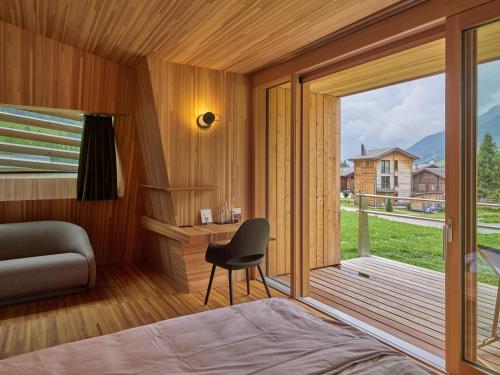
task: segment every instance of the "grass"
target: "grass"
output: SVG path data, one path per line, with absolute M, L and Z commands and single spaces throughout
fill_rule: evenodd
M 438 228 L 427 227 L 411 224 L 392 221 L 370 216 L 369 219 L 370 241 L 371 254 L 436 271 L 444 272 L 444 263 L 442 259 L 442 230 Z M 342 259 L 349 259 L 357 257 L 358 213 L 341 210 L 341 243 Z M 485 261 L 479 255 L 478 260 L 478 281 L 492 285 L 497 285 L 498 278 Z M 478 234 L 478 243 L 491 247 L 500 248 L 500 233 L 493 234 Z
M 492 223 L 500 223 L 500 208 L 490 208 L 483 207 L 479 208 L 477 213 L 478 219 L 481 223 L 489 224 Z

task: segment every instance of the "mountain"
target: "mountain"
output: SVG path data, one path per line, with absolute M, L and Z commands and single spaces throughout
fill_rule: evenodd
M 442 161 L 445 157 L 445 132 L 443 131 L 424 137 L 406 150 L 407 151 L 421 158 L 417 162 L 418 164 L 427 163 L 434 161 Z M 479 124 L 478 137 L 481 142 L 484 136 L 488 131 L 494 138 L 499 148 L 500 146 L 500 105 L 496 105 L 480 116 L 478 120 Z
M 444 160 L 445 131 L 432 134 L 423 138 L 413 145 L 405 150 L 410 153 L 421 158 L 415 162 L 419 164 L 428 163 L 432 161 L 437 161 Z

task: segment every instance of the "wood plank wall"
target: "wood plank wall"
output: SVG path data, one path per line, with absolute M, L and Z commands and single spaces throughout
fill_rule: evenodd
M 252 215 L 251 194 L 251 157 L 250 153 L 251 139 L 251 129 L 249 121 L 249 108 L 250 104 L 249 91 L 250 84 L 248 78 L 244 75 L 184 65 L 169 63 L 156 58 L 148 58 L 152 88 L 155 100 L 159 129 L 168 176 L 168 183 L 172 187 L 215 186 L 215 190 L 183 191 L 171 192 L 176 225 L 200 224 L 200 208 L 211 208 L 215 219 L 219 210 L 226 201 L 235 207 L 241 207 L 243 219 Z M 216 121 L 210 129 L 200 129 L 196 123 L 197 117 L 208 110 L 220 115 L 220 121 Z
M 140 168 L 138 143 L 135 138 L 134 96 L 135 92 L 133 71 L 127 68 L 31 32 L 0 21 L 0 103 L 6 104 L 71 109 L 93 112 L 126 114 L 116 118 L 115 128 L 117 145 L 123 170 L 124 184 L 124 197 L 114 201 L 80 203 L 73 199 L 0 202 L 0 223 L 39 220 L 62 220 L 75 223 L 87 229 L 98 264 L 125 262 L 140 259 L 142 255 L 138 246 L 139 234 L 140 201 L 137 188 Z
M 309 256 L 311 269 L 323 267 L 340 263 L 340 98 L 328 95 L 310 93 L 309 124 L 309 149 L 310 155 L 309 187 L 310 191 L 309 212 Z
M 145 185 L 165 188 L 170 186 L 166 166 L 165 157 L 162 146 L 159 122 L 147 59 L 145 57 L 136 67 L 137 88 L 136 95 L 136 117 L 138 124 L 138 137 L 141 147 L 144 167 L 143 172 L 142 179 Z M 143 198 L 145 211 L 146 215 L 152 218 L 166 223 L 175 225 L 176 223 L 171 194 L 165 191 L 154 189 L 149 189 L 143 188 L 141 192 Z
M 340 218 L 339 214 L 340 204 L 339 194 L 340 180 L 339 168 L 340 116 L 339 98 L 327 95 L 310 93 L 309 122 L 310 130 L 309 149 L 309 188 L 311 193 L 309 200 L 309 269 L 318 268 L 340 263 Z M 272 232 L 277 239 L 269 244 L 268 274 L 273 275 L 281 275 L 290 273 L 290 263 L 291 219 L 290 215 L 291 183 L 290 177 L 291 157 L 290 139 L 291 133 L 290 110 L 291 100 L 290 89 L 283 87 L 275 87 L 268 90 L 268 206 L 267 210 Z
M 291 220 L 290 212 L 291 204 L 291 89 L 281 87 L 275 87 L 268 90 L 268 153 L 269 157 L 268 164 L 268 218 L 272 235 L 276 237 L 276 241 L 270 242 L 268 252 L 268 275 L 281 275 L 290 273 Z

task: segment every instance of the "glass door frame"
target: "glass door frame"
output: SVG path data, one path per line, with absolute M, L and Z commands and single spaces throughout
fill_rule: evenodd
M 464 334 L 463 313 L 467 307 L 463 301 L 463 287 L 462 270 L 464 266 L 463 250 L 474 243 L 473 228 L 475 189 L 475 157 L 471 157 L 475 149 L 475 138 L 467 127 L 475 113 L 472 109 L 476 105 L 475 96 L 464 89 L 474 83 L 473 68 L 470 63 L 472 58 L 470 49 L 465 49 L 464 31 L 494 20 L 500 17 L 500 0 L 496 0 L 446 18 L 446 119 L 445 123 L 446 137 L 446 218 L 446 266 L 445 328 L 446 338 L 445 353 L 447 370 L 454 374 L 487 374 L 483 370 L 464 360 L 464 349 L 462 345 Z
M 308 275 L 304 273 L 304 267 L 302 267 L 302 255 L 300 251 L 302 243 L 302 220 L 301 216 L 302 170 L 302 83 L 297 74 L 286 75 L 253 88 L 252 93 L 254 124 L 252 137 L 254 141 L 252 147 L 254 156 L 253 161 L 253 181 L 254 217 L 267 217 L 267 199 L 268 195 L 267 170 L 267 89 L 289 82 L 291 87 L 291 191 L 290 215 L 291 219 L 290 264 L 290 284 L 288 288 L 266 276 L 266 281 L 270 281 L 270 285 L 293 297 L 302 296 L 308 292 L 304 288 L 303 280 L 308 279 Z M 257 276 L 253 270 L 252 279 Z

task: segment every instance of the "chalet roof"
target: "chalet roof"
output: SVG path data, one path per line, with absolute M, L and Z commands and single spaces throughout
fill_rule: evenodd
M 363 160 L 378 159 L 390 153 L 395 152 L 399 152 L 406 155 L 415 160 L 420 158 L 398 147 L 391 147 L 393 148 L 374 149 L 370 149 L 366 150 L 366 154 L 365 155 L 361 155 L 361 154 L 353 157 L 349 159 L 350 161 L 359 160 Z
M 340 176 L 343 177 L 347 177 L 352 174 L 354 173 L 354 168 L 350 167 L 341 167 L 340 170 Z
M 432 173 L 444 179 L 445 179 L 445 168 L 441 168 L 423 167 L 425 168 L 421 168 L 413 172 L 413 175 L 415 175 L 423 172 L 426 171 L 430 173 Z

